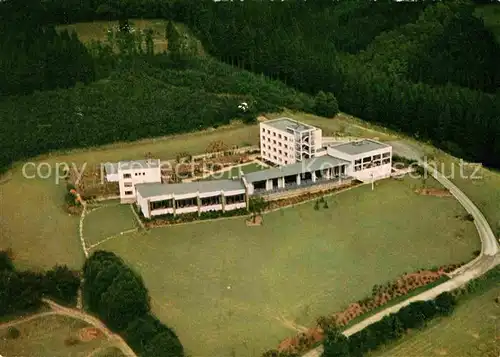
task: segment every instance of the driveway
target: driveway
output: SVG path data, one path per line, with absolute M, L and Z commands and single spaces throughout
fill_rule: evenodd
M 443 292 L 454 290 L 464 285 L 468 282 L 482 275 L 500 263 L 500 258 L 498 242 L 489 225 L 482 213 L 466 195 L 448 179 L 421 159 L 423 154 L 419 149 L 410 144 L 400 141 L 390 143 L 393 147 L 394 153 L 408 158 L 418 160 L 420 165 L 424 167 L 428 172 L 432 176 L 448 189 L 466 210 L 470 214 L 474 217 L 474 222 L 479 234 L 481 240 L 482 246 L 480 255 L 472 261 L 458 269 L 451 274 L 451 279 L 433 288 L 393 306 L 387 308 L 373 315 L 344 331 L 344 335 L 349 336 L 380 320 L 384 317 L 399 310 L 413 302 L 433 299 Z M 323 351 L 323 346 L 320 346 L 303 355 L 303 357 L 318 357 L 322 355 Z

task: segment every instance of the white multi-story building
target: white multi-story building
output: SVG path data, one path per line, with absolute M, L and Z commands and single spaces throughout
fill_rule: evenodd
M 318 152 L 322 149 L 322 133 L 321 129 L 294 120 L 289 118 L 280 118 L 260 123 L 260 149 L 262 158 L 277 165 L 288 165 L 318 156 Z
M 362 139 L 364 140 L 355 141 L 327 147 L 327 155 L 349 161 L 346 174 L 358 180 L 362 181 L 377 180 L 391 176 L 392 146 L 370 139 Z
M 202 213 L 212 211 L 231 211 L 248 207 L 249 198 L 253 195 L 271 194 L 275 192 L 304 188 L 320 184 L 331 184 L 340 185 L 348 184 L 354 179 L 361 181 L 373 181 L 389 177 L 392 169 L 392 146 L 370 139 L 366 139 L 322 147 L 321 130 L 285 117 L 260 124 L 261 155 L 264 159 L 280 166 L 250 173 L 231 180 L 217 180 L 172 184 L 162 183 L 160 160 L 123 161 L 118 163 L 108 163 L 104 165 L 107 181 L 118 182 L 120 189 L 120 198 L 122 203 L 135 203 L 146 218 L 168 214 Z
M 104 165 L 107 181 L 112 182 L 119 182 L 120 197 L 121 203 L 130 203 L 136 201 L 136 185 L 144 183 L 161 183 L 161 172 L 160 159 L 154 160 L 121 161 L 117 163 L 108 163 Z

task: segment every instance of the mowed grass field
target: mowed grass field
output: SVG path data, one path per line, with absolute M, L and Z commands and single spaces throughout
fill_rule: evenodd
M 134 215 L 129 205 L 117 203 L 107 205 L 105 204 L 90 211 L 85 218 L 83 228 L 84 236 L 87 246 L 90 246 L 99 242 L 105 239 L 120 235 L 120 233 L 129 231 L 139 227 Z
M 64 316 L 54 315 L 48 315 L 14 325 L 20 332 L 20 336 L 16 339 L 9 339 L 5 337 L 9 327 L 0 327 L 0 353 L 4 356 L 8 357 L 12 356 L 61 357 L 79 357 L 88 356 L 93 352 L 103 348 L 102 353 L 109 347 L 112 353 L 112 342 L 108 341 L 105 336 L 101 335 L 90 341 L 81 341 L 73 345 L 68 345 L 65 341 L 69 338 L 78 338 L 81 330 L 82 329 L 90 326 L 86 323 L 79 320 Z M 104 353 L 102 357 L 108 356 Z M 111 357 L 115 355 L 108 355 Z
M 13 250 L 16 265 L 20 268 L 48 269 L 56 264 L 65 264 L 73 268 L 79 268 L 83 265 L 84 257 L 78 234 L 79 217 L 69 216 L 63 209 L 65 190 L 64 178 L 56 183 L 56 164 L 74 166 L 80 171 L 85 168 L 102 162 L 141 159 L 149 152 L 155 157 L 166 159 L 175 158 L 178 153 L 185 152 L 192 154 L 203 153 L 212 142 L 222 140 L 227 145 L 250 145 L 258 143 L 258 126 L 245 126 L 241 124 L 235 124 L 231 126 L 189 134 L 172 136 L 127 143 L 118 143 L 102 147 L 56 153 L 30 160 L 23 173 L 24 163 L 18 163 L 0 182 L 0 250 L 9 248 Z
M 370 295 L 372 285 L 389 281 L 406 272 L 451 263 L 471 260 L 473 251 L 479 248 L 479 241 L 473 223 L 462 220 L 465 212 L 453 198 L 441 198 L 417 195 L 413 190 L 422 184 L 420 180 L 408 178 L 404 180 L 385 180 L 377 183 L 374 191 L 367 185 L 328 198 L 329 208 L 315 211 L 312 202 L 267 214 L 261 227 L 247 227 L 242 218 L 152 229 L 146 233 L 134 233 L 106 241 L 97 248 L 114 251 L 142 275 L 150 292 L 154 312 L 163 321 L 175 329 L 189 353 L 195 357 L 258 356 L 266 349 L 275 348 L 282 339 L 295 334 L 294 325 L 310 326 L 318 316 L 340 310 L 348 304 Z
M 451 317 L 436 320 L 422 330 L 413 331 L 395 344 L 387 346 L 382 350 L 372 354 L 371 357 L 437 357 L 441 356 L 460 357 L 498 357 L 500 353 L 500 305 L 494 302 L 494 298 L 500 296 L 500 286 L 494 287 L 461 303 Z

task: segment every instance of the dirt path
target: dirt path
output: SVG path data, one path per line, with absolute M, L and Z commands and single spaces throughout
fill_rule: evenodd
M 32 315 L 28 317 L 15 320 L 0 324 L 0 329 L 6 328 L 22 324 L 30 321 L 48 316 L 59 315 L 66 316 L 81 320 L 101 330 L 108 339 L 110 344 L 106 348 L 112 345 L 118 348 L 128 357 L 137 357 L 136 355 L 121 337 L 108 329 L 101 321 L 94 317 L 80 311 L 62 306 L 48 299 L 43 299 L 43 301 L 49 305 L 53 310 Z M 94 355 L 99 349 L 92 352 L 89 356 Z
M 56 315 L 58 315 L 58 313 L 54 311 L 48 311 L 46 312 L 38 313 L 25 318 L 18 319 L 4 323 L 0 323 L 0 329 L 3 329 L 21 324 L 40 318 L 47 316 Z
M 98 319 L 93 316 L 87 314 L 75 309 L 65 307 L 58 304 L 48 299 L 42 299 L 46 303 L 52 308 L 54 313 L 61 315 L 69 316 L 84 321 L 93 326 L 100 329 L 106 336 L 110 342 L 116 343 L 116 346 L 122 351 L 125 356 L 130 357 L 138 357 L 134 352 L 120 336 L 114 333 L 107 328 L 107 326 Z

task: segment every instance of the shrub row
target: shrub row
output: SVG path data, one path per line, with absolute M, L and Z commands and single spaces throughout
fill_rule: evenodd
M 112 329 L 121 334 L 133 350 L 142 357 L 184 357 L 183 347 L 174 331 L 163 324 L 150 313 L 150 300 L 148 292 L 141 277 L 129 267 L 125 263 L 122 259 L 110 252 L 102 251 L 96 251 L 86 260 L 83 271 L 84 277 L 84 300 L 87 308 L 98 316 Z
M 324 357 L 361 357 L 370 351 L 374 350 L 382 345 L 400 338 L 408 329 L 421 328 L 425 326 L 428 321 L 438 316 L 447 316 L 453 313 L 456 303 L 456 299 L 450 292 L 445 292 L 437 296 L 434 300 L 414 302 L 395 313 L 389 315 L 377 322 L 352 335 L 348 338 L 341 334 L 339 330 L 335 328 L 326 331 L 326 336 L 324 344 Z

